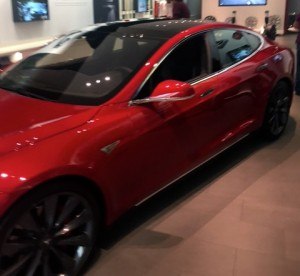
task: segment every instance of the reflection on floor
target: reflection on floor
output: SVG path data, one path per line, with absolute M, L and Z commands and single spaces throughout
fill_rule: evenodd
M 300 131 L 298 124 L 300 117 L 300 97 L 295 96 L 291 112 L 291 117 L 286 133 L 280 140 L 270 144 L 265 143 L 258 139 L 250 137 L 188 176 L 140 207 L 133 210 L 111 230 L 101 256 L 95 262 L 88 272 L 87 276 L 105 275 L 120 276 L 161 275 L 208 276 L 212 275 L 219 276 L 275 276 L 300 275 Z M 295 34 L 277 38 L 282 43 L 294 48 Z

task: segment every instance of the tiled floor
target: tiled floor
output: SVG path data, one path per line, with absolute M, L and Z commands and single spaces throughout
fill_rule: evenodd
M 168 275 L 197 276 L 288 276 L 300 276 L 300 131 L 298 124 L 300 117 L 300 97 L 295 97 L 291 112 L 291 118 L 286 133 L 279 141 L 269 144 L 251 136 L 172 186 L 165 191 L 128 214 L 111 230 L 101 256 L 95 262 L 86 275 L 90 276 L 102 275 L 113 276 L 134 276 L 147 275 L 164 276 Z M 295 34 L 277 38 L 280 42 L 294 47 Z

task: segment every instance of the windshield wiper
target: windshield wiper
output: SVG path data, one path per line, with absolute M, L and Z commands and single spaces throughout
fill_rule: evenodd
M 55 100 L 43 96 L 35 93 L 33 93 L 23 88 L 11 86 L 5 86 L 1 87 L 0 85 L 0 88 L 2 88 L 11 92 L 19 94 L 25 96 L 38 99 L 49 101 L 55 102 Z
M 42 96 L 38 94 L 33 93 L 23 89 L 19 89 L 12 91 L 15 92 L 21 95 L 33 98 L 49 101 L 56 101 L 51 99 L 50 99 L 46 97 Z

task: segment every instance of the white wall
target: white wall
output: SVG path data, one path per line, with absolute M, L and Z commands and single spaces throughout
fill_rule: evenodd
M 264 24 L 265 11 L 268 10 L 270 11 L 270 15 L 279 15 L 281 19 L 281 26 L 277 29 L 278 33 L 283 33 L 285 16 L 286 6 L 286 0 L 268 0 L 266 6 L 262 6 L 242 7 L 238 6 L 230 7 L 218 7 L 218 0 L 202 0 L 202 19 L 209 15 L 212 15 L 216 17 L 218 21 L 222 22 L 228 17 L 232 17 L 232 12 L 233 10 L 237 11 L 236 17 L 237 21 L 236 24 L 245 25 L 245 19 L 250 16 L 255 16 L 258 20 L 258 24 L 256 29 L 260 29 Z
M 93 24 L 93 0 L 49 0 L 50 20 L 27 23 L 14 23 L 12 13 L 11 0 L 0 0 L 0 48 L 4 46 L 38 40 L 48 39 L 50 37 L 56 36 L 74 29 L 77 29 L 88 25 Z M 282 20 L 282 25 L 279 29 L 279 34 L 283 29 L 283 24 L 286 7 L 286 0 L 268 0 L 268 6 L 242 7 L 218 7 L 218 0 L 202 0 L 202 18 L 208 15 L 213 15 L 220 21 L 224 21 L 227 17 L 231 16 L 233 10 L 237 10 L 237 24 L 243 25 L 247 16 L 255 16 L 259 19 L 258 26 L 263 26 L 264 22 L 264 11 L 269 10 L 271 15 L 276 14 L 280 16 Z
M 80 28 L 91 24 L 94 22 L 93 17 L 93 5 L 92 0 L 48 0 L 49 2 L 50 20 L 25 23 L 14 23 L 12 11 L 11 0 L 0 0 L 0 47 L 17 43 L 22 43 L 37 40 L 41 40 L 62 34 L 71 30 Z

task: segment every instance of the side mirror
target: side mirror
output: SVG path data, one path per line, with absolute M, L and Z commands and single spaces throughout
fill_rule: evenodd
M 140 99 L 131 101 L 129 105 L 138 104 L 142 104 L 154 102 L 169 102 L 182 101 L 190 99 L 194 97 L 195 93 L 195 92 L 192 86 L 188 83 L 183 82 L 174 80 L 167 80 L 158 84 L 149 98 Z

